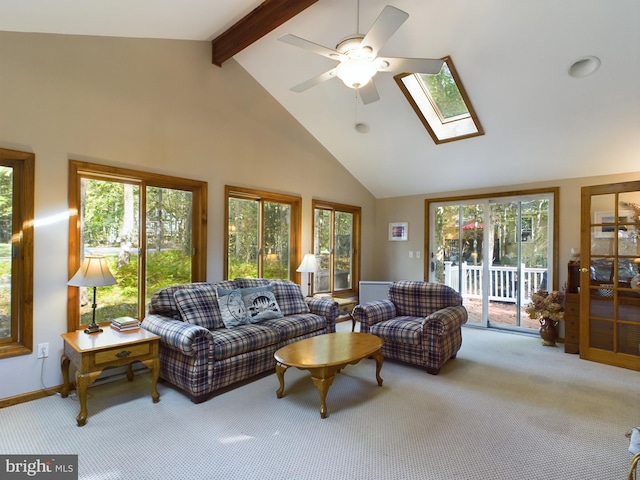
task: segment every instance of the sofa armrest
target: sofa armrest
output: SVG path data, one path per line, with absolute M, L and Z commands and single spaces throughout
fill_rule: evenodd
M 370 302 L 358 305 L 354 309 L 352 315 L 355 321 L 360 322 L 360 332 L 368 333 L 371 326 L 377 323 L 391 319 L 396 317 L 396 309 L 394 303 L 387 299 Z
M 310 309 L 311 313 L 325 317 L 327 321 L 327 329 L 326 333 L 334 333 L 336 330 L 335 326 L 336 324 L 336 319 L 339 313 L 339 308 L 337 303 L 330 299 L 324 298 L 306 297 L 305 301 Z
M 161 337 L 161 342 L 168 348 L 178 351 L 187 356 L 191 356 L 195 354 L 202 337 L 211 337 L 210 332 L 203 327 L 187 323 L 157 314 L 149 314 L 144 318 L 141 327 Z
M 423 329 L 427 334 L 436 335 L 443 335 L 450 331 L 460 328 L 463 324 L 467 322 L 468 316 L 468 312 L 464 306 L 451 306 L 437 311 L 426 317 L 422 321 Z

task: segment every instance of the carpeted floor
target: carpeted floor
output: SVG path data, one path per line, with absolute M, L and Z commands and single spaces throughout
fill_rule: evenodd
M 538 338 L 466 328 L 458 358 L 446 364 L 438 376 L 432 376 L 418 368 L 387 360 L 382 369 L 383 387 L 376 386 L 374 360 L 364 360 L 339 373 L 327 396 L 328 418 L 320 419 L 318 393 L 306 372 L 290 368 L 285 374 L 285 397 L 276 399 L 277 380 L 274 373 L 195 405 L 168 384 L 160 384 L 161 402 L 151 403 L 149 374 L 138 375 L 131 384 L 124 379 L 90 388 L 88 424 L 77 428 L 78 401 L 55 396 L 0 410 L 0 454 L 79 454 L 79 478 L 88 480 L 133 479 L 293 479 L 456 479 L 563 479 L 610 480 L 626 478 L 631 457 L 625 432 L 640 423 L 638 372 L 580 360 L 576 355 L 564 354 L 562 347 L 542 347 Z M 351 322 L 344 322 L 338 329 L 350 330 Z

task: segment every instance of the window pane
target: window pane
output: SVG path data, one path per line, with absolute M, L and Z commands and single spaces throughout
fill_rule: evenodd
M 469 116 L 469 111 L 463 99 L 456 83 L 446 62 L 444 62 L 440 72 L 435 75 L 430 75 L 420 74 L 419 76 L 424 83 L 430 96 L 438 110 L 442 119 L 445 120 L 462 115 Z
M 12 341 L 14 330 L 12 323 L 12 249 L 13 225 L 13 197 L 14 193 L 13 182 L 13 168 L 1 166 L 0 169 L 0 344 L 4 341 Z
M 353 214 L 337 211 L 335 214 L 335 230 L 334 247 L 335 251 L 334 262 L 334 290 L 344 290 L 352 288 L 352 255 L 353 249 L 352 245 L 353 219 Z
M 315 209 L 314 214 L 314 254 L 316 255 L 319 271 L 314 276 L 314 292 L 327 292 L 331 291 L 330 284 L 330 273 L 331 231 L 331 210 Z
M 192 277 L 191 265 L 192 253 L 192 192 L 155 187 L 147 187 L 147 193 L 146 234 L 147 238 L 146 277 L 146 304 L 148 304 L 152 294 L 161 288 L 171 285 L 189 283 Z
M 229 197 L 228 242 L 228 278 L 258 278 L 259 222 L 259 201 L 241 199 Z
M 428 75 L 419 73 L 407 74 L 401 74 L 394 77 L 398 85 L 436 144 L 475 136 L 484 135 L 483 130 L 466 94 L 450 58 L 446 56 L 440 73 L 433 75 Z
M 97 288 L 97 297 L 96 322 L 104 322 L 122 316 L 138 317 L 138 257 L 139 219 L 137 213 L 139 209 L 139 186 L 128 184 L 83 178 L 81 182 L 81 257 L 88 254 L 104 256 L 114 277 L 118 283 L 112 286 Z M 93 292 L 91 288 L 80 287 L 80 324 L 91 323 Z
M 262 277 L 270 279 L 289 279 L 289 247 L 291 216 L 291 207 L 285 204 L 270 202 L 264 202 L 264 246 L 263 250 L 265 254 Z

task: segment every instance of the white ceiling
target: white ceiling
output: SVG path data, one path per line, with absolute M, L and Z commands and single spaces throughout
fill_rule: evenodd
M 236 60 L 336 157 L 377 198 L 495 186 L 614 173 L 640 171 L 640 4 L 639 0 L 360 0 L 360 33 L 365 33 L 387 3 L 408 12 L 410 17 L 380 51 L 381 55 L 432 58 L 451 57 L 484 129 L 485 136 L 439 145 L 435 145 L 389 74 L 380 73 L 374 78 L 382 100 L 365 106 L 356 101 L 355 93 L 335 78 L 302 93 L 291 93 L 289 88 L 334 66 L 331 60 L 275 40 L 286 32 L 332 48 L 345 36 L 356 33 L 358 0 L 321 0 L 235 56 Z M 1 0 L 0 5 L 0 30 L 110 36 L 212 40 L 257 6 L 262 0 L 103 0 L 94 3 L 83 0 Z M 592 76 L 578 80 L 566 74 L 571 63 L 589 54 L 600 58 L 603 66 Z M 370 125 L 370 132 L 362 135 L 353 128 L 356 121 Z

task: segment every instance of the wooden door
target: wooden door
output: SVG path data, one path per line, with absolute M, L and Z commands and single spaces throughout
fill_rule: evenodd
M 640 370 L 640 249 L 640 181 L 582 187 L 580 287 L 580 356 L 585 359 L 636 370 Z

